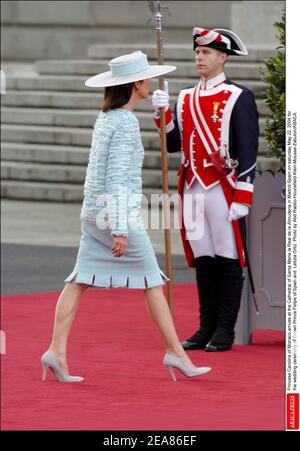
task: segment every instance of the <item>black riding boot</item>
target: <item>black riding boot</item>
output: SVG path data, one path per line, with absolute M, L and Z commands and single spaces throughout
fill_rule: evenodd
M 182 343 L 183 349 L 204 349 L 207 344 L 210 340 L 216 328 L 218 315 L 218 294 L 219 296 L 218 284 L 217 263 L 215 258 L 210 256 L 203 256 L 195 259 L 196 269 L 196 279 L 198 291 L 200 319 L 200 328 L 194 335 Z
M 239 259 L 234 259 L 216 256 L 218 267 L 220 290 L 218 313 L 218 320 L 216 329 L 210 341 L 205 349 L 207 351 L 223 351 L 231 349 L 231 346 L 234 341 L 234 330 L 240 306 L 244 278 L 244 274 L 240 264 Z

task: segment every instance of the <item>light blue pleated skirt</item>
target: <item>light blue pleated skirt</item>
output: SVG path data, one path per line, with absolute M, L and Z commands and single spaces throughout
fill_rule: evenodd
M 128 246 L 123 256 L 119 257 L 115 257 L 111 252 L 113 241 L 113 237 L 109 228 L 103 229 L 98 228 L 96 222 L 87 222 L 81 218 L 81 236 L 79 248 L 74 269 L 64 282 L 71 282 L 74 278 L 75 282 L 87 284 L 94 287 L 117 288 L 123 287 L 143 289 L 165 284 L 169 279 L 159 267 L 152 244 L 147 232 L 144 228 L 134 229 L 128 228 Z

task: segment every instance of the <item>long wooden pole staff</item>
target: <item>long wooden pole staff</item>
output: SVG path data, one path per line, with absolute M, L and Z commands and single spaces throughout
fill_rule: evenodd
M 167 148 L 166 130 L 165 109 L 160 107 L 160 139 L 161 151 L 162 173 L 163 203 L 164 234 L 165 240 L 165 262 L 166 274 L 170 280 L 167 284 L 167 301 L 172 315 L 173 317 L 173 283 L 172 276 L 171 253 L 170 221 L 170 205 L 169 192 L 168 171 Z M 157 54 L 157 60 L 159 65 L 163 65 L 163 55 L 162 32 L 162 16 L 160 10 L 160 1 L 157 1 L 156 24 Z M 164 76 L 159 76 L 159 89 L 164 90 Z

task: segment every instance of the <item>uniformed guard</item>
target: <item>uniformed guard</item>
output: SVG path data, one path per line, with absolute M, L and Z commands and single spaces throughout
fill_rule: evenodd
M 196 66 L 201 78 L 199 82 L 194 86 L 181 90 L 172 115 L 169 103 L 169 96 L 166 91 L 158 90 L 153 93 L 152 102 L 155 109 L 154 118 L 156 125 L 160 127 L 159 108 L 165 108 L 166 114 L 167 146 L 170 153 L 180 151 L 182 155 L 178 181 L 178 190 L 180 203 L 181 235 L 188 266 L 195 267 L 200 309 L 200 326 L 196 333 L 182 343 L 185 349 L 204 349 L 208 351 L 223 351 L 231 349 L 234 338 L 234 329 L 239 309 L 244 278 L 243 269 L 246 265 L 244 244 L 245 230 L 245 220 L 252 202 L 259 134 L 258 115 L 254 97 L 250 90 L 227 79 L 224 72 L 224 67 L 229 55 L 248 55 L 247 49 L 237 35 L 230 30 L 193 28 L 193 40 Z M 203 230 L 199 235 L 199 221 L 203 223 Z M 199 208 L 202 199 L 203 208 Z

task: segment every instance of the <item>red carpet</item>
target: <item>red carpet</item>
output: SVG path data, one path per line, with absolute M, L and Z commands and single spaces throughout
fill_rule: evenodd
M 72 374 L 85 376 L 85 382 L 77 384 L 64 384 L 56 382 L 49 371 L 46 383 L 41 382 L 40 355 L 48 347 L 52 329 L 54 308 L 59 293 L 22 294 L 2 297 L 2 328 L 6 335 L 6 354 L 1 356 L 2 362 L 2 429 L 7 430 L 250 430 L 284 430 L 284 347 L 282 333 L 259 332 L 256 344 L 245 346 L 236 345 L 231 352 L 219 353 L 189 352 L 196 365 L 211 366 L 214 370 L 200 378 L 189 380 L 177 372 L 177 383 L 173 382 L 161 362 L 164 352 L 160 337 L 148 316 L 142 290 L 116 289 L 112 290 L 90 289 L 83 296 L 72 330 L 69 343 L 69 366 Z M 195 286 L 191 284 L 179 284 L 174 287 L 175 311 L 175 320 L 180 339 L 187 338 L 197 327 L 197 300 Z

